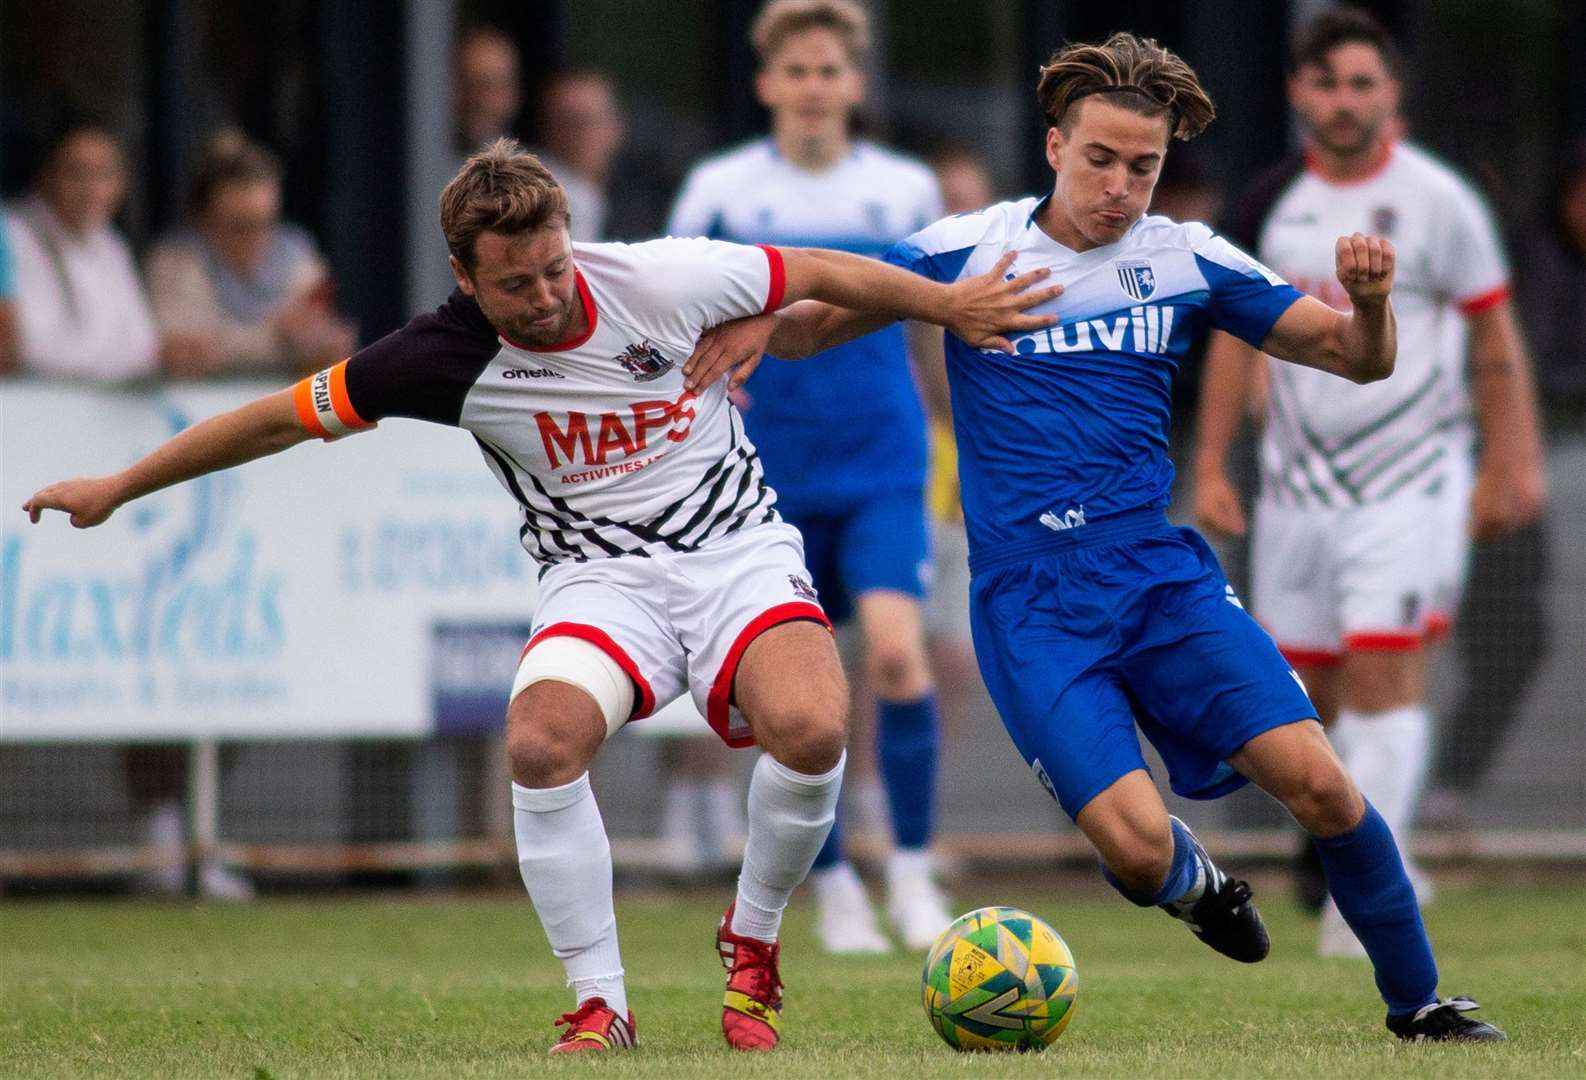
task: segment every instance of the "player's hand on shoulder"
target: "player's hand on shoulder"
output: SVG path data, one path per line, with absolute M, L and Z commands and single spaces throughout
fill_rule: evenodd
M 942 322 L 949 331 L 972 347 L 1012 353 L 1014 347 L 1006 335 L 1049 327 L 1058 321 L 1054 315 L 1030 315 L 1025 312 L 1062 295 L 1063 285 L 1038 286 L 1050 275 L 1050 269 L 1043 267 L 1009 278 L 1007 273 L 1015 258 L 1015 252 L 1006 252 L 987 273 L 949 285 L 950 301 Z
M 88 528 L 102 523 L 118 508 L 121 502 L 114 478 L 81 478 L 55 483 L 40 490 L 24 503 L 22 508 L 28 513 L 31 521 L 37 524 L 44 510 L 58 510 L 68 514 L 71 525 L 77 528 Z
M 1385 237 L 1367 236 L 1358 232 L 1348 236 L 1339 238 L 1335 246 L 1336 276 L 1354 304 L 1380 302 L 1389 296 L 1394 278 L 1396 253 L 1392 242 Z
M 723 376 L 729 376 L 728 393 L 736 390 L 753 374 L 764 354 L 776 325 L 774 314 L 765 314 L 730 321 L 708 329 L 700 336 L 693 352 L 684 365 L 685 388 L 697 394 L 702 392 Z

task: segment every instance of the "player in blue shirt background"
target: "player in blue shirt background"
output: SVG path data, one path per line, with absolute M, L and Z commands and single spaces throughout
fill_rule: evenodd
M 744 422 L 778 495 L 778 509 L 803 534 L 806 560 L 827 613 L 837 622 L 857 617 L 864 645 L 866 681 L 877 702 L 877 750 L 895 841 L 887 863 L 887 915 L 909 948 L 927 948 L 951 920 L 930 865 L 937 750 L 937 704 L 924 642 L 923 600 L 930 572 L 925 507 L 926 425 L 900 325 L 890 325 L 813 357 L 802 365 L 768 365 L 748 384 L 740 398 Z M 672 235 L 704 235 L 738 242 L 837 248 L 877 257 L 943 213 L 938 183 L 928 167 L 849 134 L 865 90 L 861 63 L 868 32 L 864 10 L 848 0 L 773 0 L 760 11 L 750 33 L 762 66 L 755 87 L 772 118 L 772 135 L 704 161 L 689 174 L 667 226 Z M 891 947 L 877 926 L 861 883 L 842 853 L 841 814 L 810 876 L 818 906 L 817 932 L 829 952 L 881 952 Z
M 1177 794 L 1212 799 L 1251 780 L 1279 800 L 1314 839 L 1337 906 L 1369 954 L 1392 1033 L 1406 1040 L 1502 1040 L 1503 1032 L 1468 1016 L 1473 1001 L 1437 996 L 1437 970 L 1411 885 L 1388 826 L 1359 792 L 1329 745 L 1301 683 L 1241 604 L 1199 534 L 1165 520 L 1172 470 L 1166 456 L 1171 375 L 1193 341 L 1216 327 L 1277 357 L 1365 383 L 1390 376 L 1396 353 L 1392 244 L 1357 234 L 1336 241 L 1336 274 L 1353 307 L 1344 314 L 1300 293 L 1204 226 L 1144 215 L 1171 137 L 1192 138 L 1212 120 L 1213 106 L 1189 65 L 1154 42 L 1119 33 L 1101 45 L 1067 45 L 1042 69 L 1037 94 L 1049 124 L 1045 154 L 1056 175 L 1052 193 L 937 222 L 894 247 L 888 259 L 944 282 L 994 269 L 1009 274 L 1048 269 L 1064 293 L 1031 313 L 1055 314 L 1057 326 L 1012 338 L 1012 351 L 978 350 L 947 337 L 947 355 L 972 569 L 971 620 L 982 673 L 1017 749 L 1099 852 L 1108 881 L 1136 905 L 1162 907 L 1218 952 L 1249 963 L 1265 958 L 1270 944 L 1247 884 L 1221 874 L 1183 822 L 1169 815 L 1140 753 L 1136 724 L 1161 754 Z M 730 324 L 701 345 L 685 370 L 698 385 L 730 369 L 739 380 L 765 347 L 794 358 L 873 329 L 878 321 L 839 308 L 800 305 L 781 315 Z

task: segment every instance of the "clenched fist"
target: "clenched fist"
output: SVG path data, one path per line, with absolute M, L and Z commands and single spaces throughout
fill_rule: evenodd
M 1335 246 L 1336 276 L 1354 305 L 1379 303 L 1387 298 L 1393 283 L 1396 256 L 1393 244 L 1387 238 L 1357 234 L 1339 238 Z

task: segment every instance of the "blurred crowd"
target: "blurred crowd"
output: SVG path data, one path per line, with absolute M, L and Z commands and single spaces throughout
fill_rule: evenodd
M 150 243 L 140 259 L 116 222 L 129 186 L 127 147 L 113 124 L 83 112 L 64 112 L 26 141 L 28 187 L 6 203 L 0 237 L 0 374 L 105 385 L 250 374 L 292 379 L 338 360 L 391 327 L 359 327 L 338 311 L 334 278 L 312 234 L 282 217 L 283 187 L 289 166 L 239 128 L 213 131 L 191 167 L 183 223 Z M 498 135 L 535 131 L 533 146 L 569 193 L 574 240 L 595 241 L 611 237 L 620 202 L 612 193 L 626 126 L 616 85 L 598 70 L 556 72 L 528 102 L 518 46 L 510 35 L 488 25 L 462 29 L 455 49 L 453 155 L 457 161 Z M 1466 606 L 1466 692 L 1444 730 L 1428 812 L 1457 817 L 1459 800 L 1479 783 L 1545 649 L 1540 600 L 1545 557 L 1539 528 L 1478 549 Z M 1545 401 L 1586 403 L 1586 143 L 1560 154 L 1558 180 L 1546 205 L 1509 232 L 1516 295 Z M 929 644 L 948 730 L 967 724 L 977 677 L 965 622 L 967 572 L 950 431 L 933 408 L 931 506 L 938 574 L 928 613 Z M 742 806 L 728 778 L 678 764 L 679 784 L 660 825 L 676 866 L 707 870 L 728 861 Z M 149 844 L 168 849 L 183 847 L 181 749 L 129 751 L 126 770 Z M 1170 155 L 1152 210 L 1178 219 L 1216 221 L 1225 202 L 1203 161 L 1183 149 Z M 925 146 L 949 213 L 971 210 L 1002 197 L 981 154 L 964 146 Z M 244 898 L 252 892 L 247 880 L 218 866 L 200 868 L 199 887 L 211 897 Z M 179 892 L 187 883 L 179 872 L 156 874 L 143 884 L 157 892 Z M 1194 366 L 1180 375 L 1180 417 L 1193 415 Z M 1516 648 L 1482 649 L 1484 619 Z M 926 398 L 941 391 L 926 371 L 919 378 Z M 463 770 L 483 768 L 488 756 L 469 756 Z M 858 791 L 876 782 L 851 769 Z

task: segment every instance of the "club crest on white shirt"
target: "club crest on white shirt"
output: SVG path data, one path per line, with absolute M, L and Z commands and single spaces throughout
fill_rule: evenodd
M 1120 260 L 1115 263 L 1118 280 L 1124 293 L 1136 301 L 1144 301 L 1155 293 L 1157 285 L 1156 276 L 1149 260 Z
M 613 358 L 618 362 L 639 382 L 647 382 L 665 375 L 674 365 L 674 361 L 662 355 L 648 340 L 645 339 L 639 343 L 626 345 L 624 353 Z

